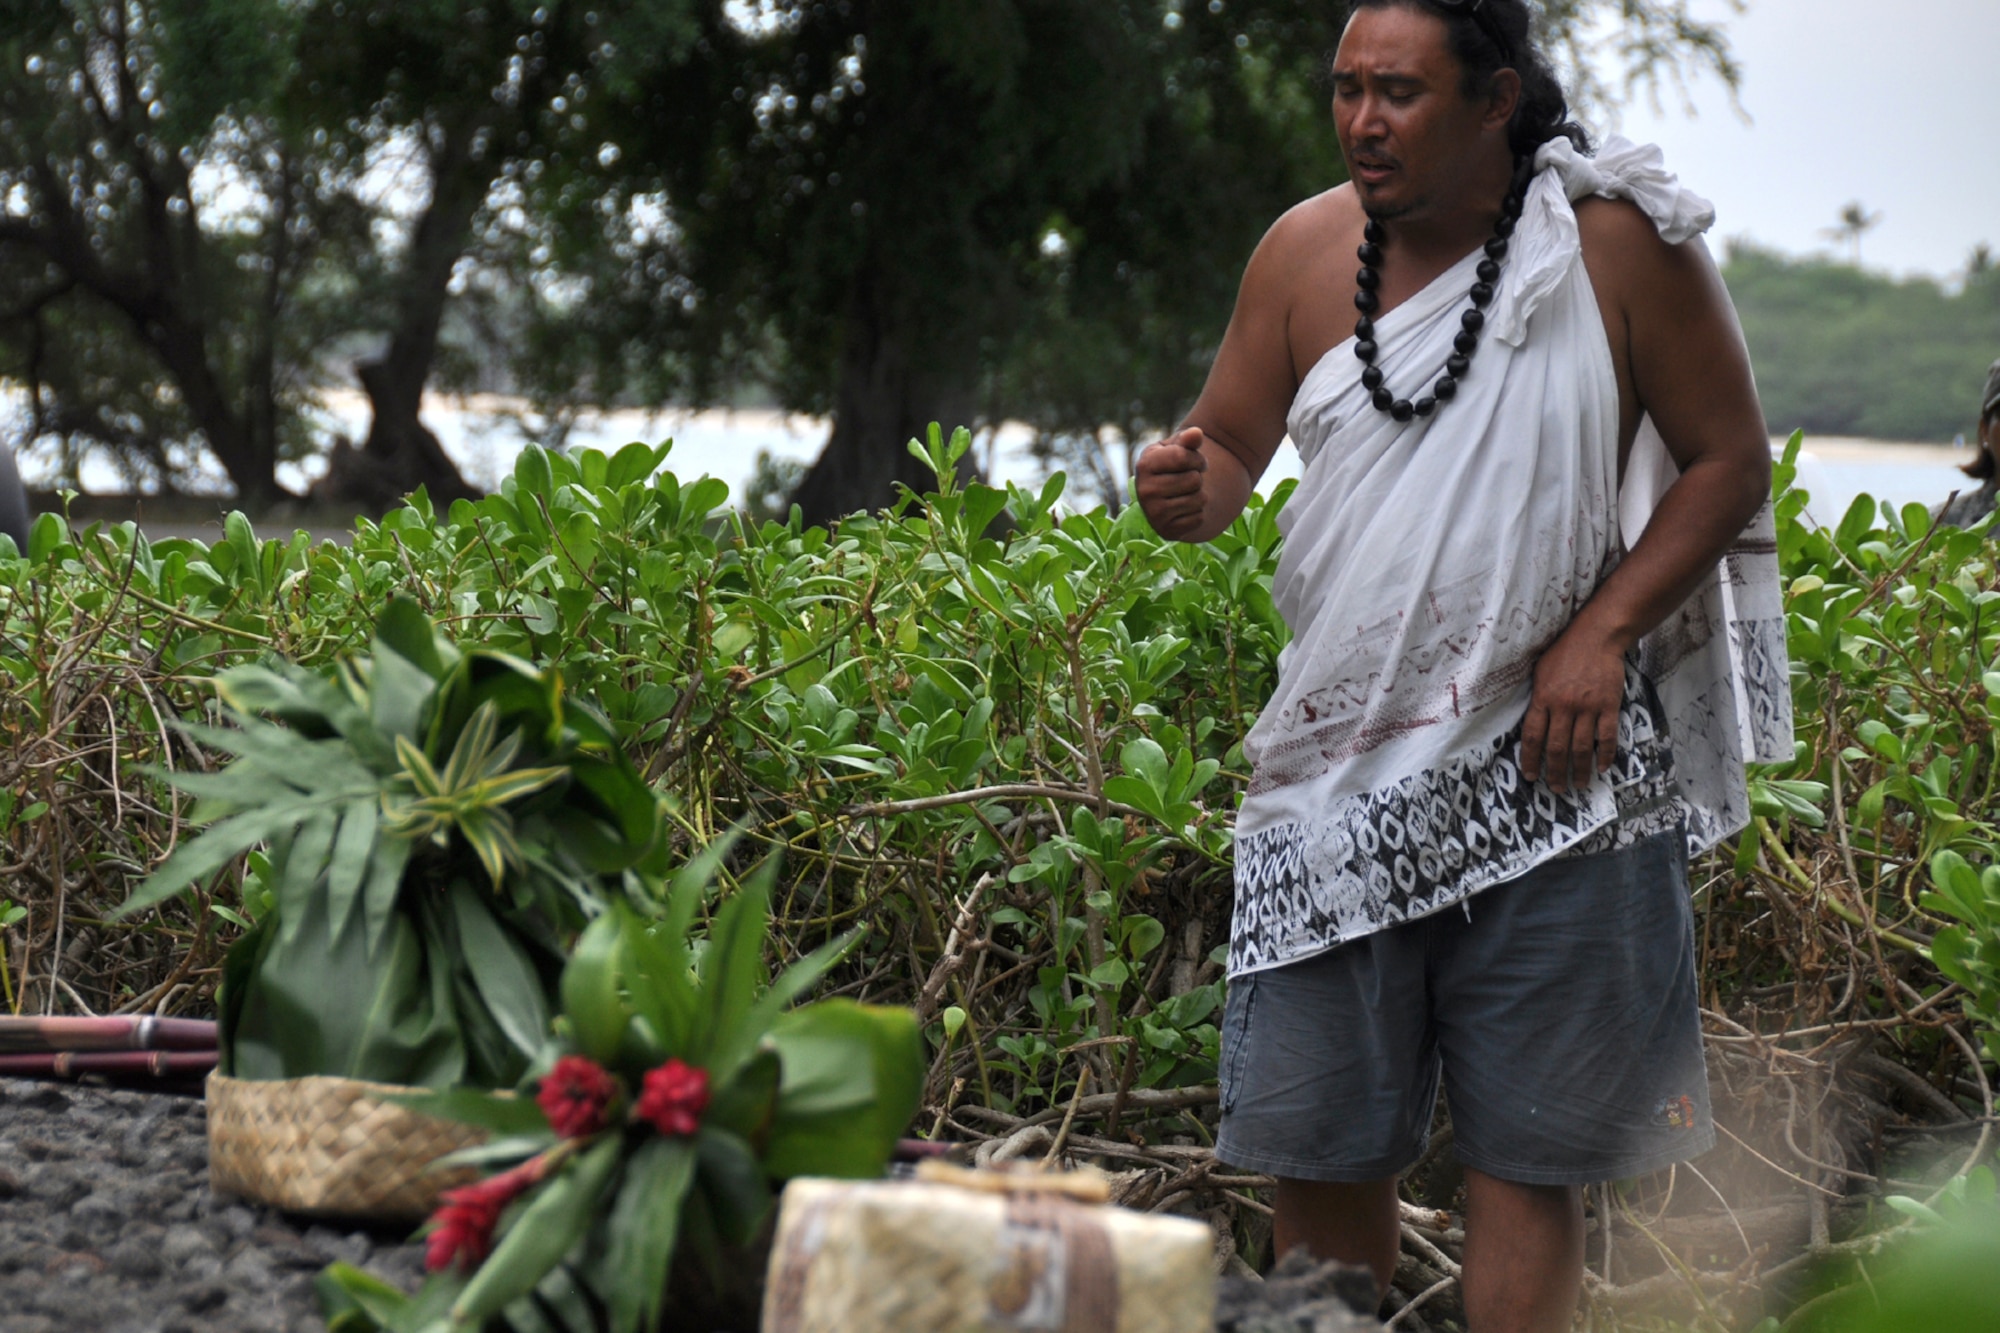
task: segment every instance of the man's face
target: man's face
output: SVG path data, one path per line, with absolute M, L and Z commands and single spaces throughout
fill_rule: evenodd
M 1462 68 L 1450 48 L 1447 21 L 1417 9 L 1393 6 L 1361 9 L 1350 19 L 1334 62 L 1334 110 L 1336 128 L 1352 181 L 1367 212 L 1380 219 L 1419 217 L 1455 200 L 1467 181 L 1478 177 L 1469 170 L 1482 149 L 1496 113 L 1489 98 L 1469 99 L 1462 91 Z

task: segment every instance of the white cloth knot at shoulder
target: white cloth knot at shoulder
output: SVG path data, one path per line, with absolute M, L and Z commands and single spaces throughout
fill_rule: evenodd
M 1569 140 L 1560 138 L 1542 146 L 1536 156 L 1537 171 L 1527 197 L 1510 258 L 1511 272 L 1488 315 L 1492 338 L 1511 346 L 1521 346 L 1530 317 L 1561 282 L 1582 251 L 1573 201 L 1594 195 L 1631 202 L 1647 216 L 1668 244 L 1680 244 L 1709 230 L 1716 219 L 1712 203 L 1684 186 L 1667 167 L 1660 148 L 1609 135 L 1595 156 L 1582 155 Z

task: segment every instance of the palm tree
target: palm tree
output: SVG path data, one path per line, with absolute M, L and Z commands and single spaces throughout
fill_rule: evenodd
M 1859 267 L 1861 262 L 1861 239 L 1864 234 L 1878 225 L 1884 219 L 1881 213 L 1870 213 L 1858 200 L 1848 204 L 1841 209 L 1836 226 L 1822 230 L 1821 234 L 1836 241 L 1844 241 L 1851 245 L 1853 266 Z

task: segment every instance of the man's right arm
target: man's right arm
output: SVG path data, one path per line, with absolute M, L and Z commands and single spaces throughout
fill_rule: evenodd
M 1135 485 L 1140 505 L 1157 532 L 1170 539 L 1194 542 L 1208 541 L 1226 529 L 1242 511 L 1256 482 L 1285 437 L 1287 412 L 1297 389 L 1288 334 L 1289 300 L 1294 283 L 1287 280 L 1286 236 L 1297 224 L 1292 213 L 1271 227 L 1247 266 L 1232 319 L 1201 394 L 1178 433 L 1143 450 L 1135 467 Z

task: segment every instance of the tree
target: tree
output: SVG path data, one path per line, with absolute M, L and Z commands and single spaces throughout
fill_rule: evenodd
M 150 474 L 168 485 L 197 466 L 182 442 L 198 437 L 251 504 L 277 497 L 276 463 L 298 444 L 286 422 L 303 353 L 283 316 L 325 235 L 298 207 L 316 189 L 313 173 L 273 122 L 244 108 L 266 106 L 277 75 L 265 42 L 283 47 L 290 24 L 284 6 L 264 0 L 168 0 L 120 4 L 15 0 L 0 9 L 0 281 L 4 281 L 6 375 L 27 387 L 32 438 L 55 437 L 73 454 L 86 441 L 109 447 L 131 476 Z M 203 166 L 257 200 L 228 224 L 206 225 L 214 195 L 195 180 Z
M 502 141 L 531 124 L 548 73 L 542 15 L 511 5 L 361 2 L 313 4 L 305 13 L 298 74 L 287 94 L 294 113 L 314 122 L 317 134 L 338 136 L 352 159 L 389 147 L 416 169 L 418 206 L 404 242 L 391 257 L 363 256 L 352 277 L 368 278 L 380 347 L 354 362 L 353 371 L 372 407 L 368 434 L 359 450 L 337 444 L 315 492 L 320 498 L 381 508 L 421 484 L 441 503 L 471 493 L 420 416 L 422 396 L 434 368 L 452 276 L 469 243 L 474 216 L 488 197 Z
M 764 5 L 750 22 L 714 10 L 705 17 L 699 75 L 665 90 L 664 105 L 632 108 L 633 156 L 652 170 L 672 210 L 674 267 L 693 287 L 679 319 L 659 332 L 696 397 L 755 375 L 769 380 L 787 406 L 832 414 L 833 437 L 793 497 L 816 519 L 891 500 L 891 483 L 924 480 L 901 446 L 933 421 L 975 423 L 1025 413 L 1050 427 L 1163 418 L 1181 396 L 1236 276 L 1216 272 L 1220 254 L 1239 260 L 1269 217 L 1298 196 L 1298 181 L 1335 172 L 1330 129 L 1303 116 L 1314 67 L 1335 42 L 1338 18 L 1321 4 L 1269 5 L 1247 27 L 1259 47 L 1247 61 L 1234 27 L 1207 15 L 1167 24 L 1161 5 L 1120 0 L 976 0 L 944 7 L 897 0 Z
M 671 224 L 629 245 L 630 219 L 613 209 L 624 262 L 592 270 L 592 300 L 563 315 L 573 343 L 620 349 L 635 383 L 709 400 L 748 380 L 769 384 L 788 408 L 832 414 L 832 437 L 793 497 L 815 520 L 890 501 L 894 483 L 923 480 L 903 444 L 933 421 L 974 424 L 1025 418 L 1049 441 L 1094 439 L 1105 426 L 1131 439 L 1169 423 L 1193 396 L 1226 320 L 1237 277 L 1262 228 L 1288 205 L 1343 178 L 1322 79 L 1345 16 L 1320 0 L 959 0 L 765 0 L 705 9 L 689 70 L 616 109 L 628 198 L 652 197 Z M 1557 43 L 1574 45 L 1600 12 L 1618 12 L 1635 62 L 1701 58 L 1732 74 L 1720 37 L 1665 3 L 1560 0 L 1547 11 Z M 601 262 L 609 247 L 571 246 Z
M 1837 225 L 1822 230 L 1821 234 L 1833 240 L 1846 243 L 1850 247 L 1852 264 L 1858 268 L 1861 263 L 1861 243 L 1863 236 L 1881 223 L 1883 216 L 1880 212 L 1870 213 L 1860 202 L 1854 201 L 1844 206 L 1839 213 Z
M 336 448 L 321 497 L 377 507 L 422 484 L 440 501 L 471 493 L 418 414 L 437 367 L 458 280 L 485 249 L 507 254 L 509 184 L 560 160 L 588 124 L 572 103 L 616 53 L 613 30 L 643 38 L 648 62 L 674 59 L 686 0 L 571 2 L 410 0 L 0 0 L 0 307 L 12 316 L 0 332 L 0 375 L 29 386 L 30 440 L 54 440 L 71 475 L 87 449 L 107 450 L 133 482 L 180 486 L 198 475 L 205 446 L 252 508 L 283 497 L 275 467 L 316 447 L 302 412 L 312 391 L 339 377 L 334 351 L 366 345 L 353 368 L 372 405 L 371 428 L 360 449 Z M 385 162 L 415 168 L 385 189 Z
M 576 171 L 616 165 L 617 154 L 594 136 L 586 104 L 601 79 L 631 79 L 635 65 L 655 74 L 671 68 L 684 54 L 693 31 L 685 15 L 692 0 L 481 0 L 319 0 L 306 13 L 300 70 L 289 98 L 358 153 L 391 143 L 418 169 L 420 205 L 395 256 L 371 270 L 381 348 L 354 365 L 372 408 L 370 431 L 361 450 L 336 450 L 318 493 L 325 498 L 380 506 L 428 481 L 434 500 L 447 499 L 463 485 L 439 490 L 435 478 L 457 475 L 419 414 L 423 392 L 436 371 L 447 306 L 459 296 L 475 305 L 508 291 L 533 298 L 529 279 L 542 261 L 520 239 L 546 231 L 530 213 L 564 208 L 599 191 L 570 183 Z M 543 178 L 563 181 L 556 197 L 525 198 L 524 191 Z M 521 367 L 532 349 L 521 348 L 509 359 Z
M 1198 387 L 1257 231 L 1286 206 L 1342 176 L 1320 79 L 1340 31 L 1339 7 L 1308 0 L 403 0 L 0 0 L 0 311 L 0 376 L 34 385 L 35 432 L 67 452 L 110 448 L 137 478 L 190 479 L 205 445 L 250 503 L 277 497 L 276 463 L 314 448 L 301 408 L 352 359 L 374 410 L 368 439 L 334 458 L 320 493 L 374 505 L 422 482 L 441 500 L 463 487 L 419 415 L 424 387 L 472 373 L 482 352 L 551 412 L 554 435 L 579 407 L 629 398 L 717 401 L 753 385 L 837 424 L 796 496 L 816 518 L 889 501 L 893 482 L 924 480 L 902 445 L 932 422 L 1030 421 L 1048 443 L 1139 437 L 1172 421 Z M 1690 56 L 1730 69 L 1716 33 L 1688 21 L 1674 0 L 1617 0 L 1627 55 L 1642 68 Z M 1572 49 L 1612 0 L 1548 0 L 1549 32 Z M 385 163 L 407 163 L 407 184 L 384 190 Z

